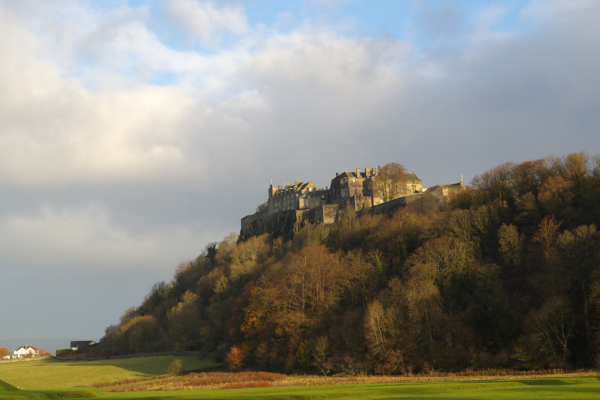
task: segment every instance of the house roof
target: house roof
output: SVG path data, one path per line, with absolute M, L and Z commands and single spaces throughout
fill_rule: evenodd
M 28 349 L 38 350 L 38 349 L 32 346 L 24 345 L 26 346 L 21 346 L 14 350 L 17 351 L 21 349 L 29 350 Z
M 86 346 L 91 344 L 95 341 L 87 340 L 89 341 L 71 341 L 70 343 L 70 347 L 75 347 Z

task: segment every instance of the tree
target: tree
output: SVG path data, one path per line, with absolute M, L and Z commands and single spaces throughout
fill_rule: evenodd
M 10 355 L 10 352 L 11 353 L 9 349 L 5 347 L 0 347 L 0 358 L 2 358 L 6 356 Z
M 518 233 L 517 228 L 511 224 L 508 225 L 502 224 L 499 229 L 498 234 L 500 249 L 500 253 L 506 265 L 515 268 L 519 274 L 520 273 L 522 253 L 522 245 L 524 241 L 524 237 Z
M 482 175 L 476 175 L 472 180 L 471 184 L 482 191 L 490 201 L 497 199 L 499 199 L 501 207 L 505 207 L 508 200 L 510 200 L 512 196 L 509 181 L 512 174 L 512 170 L 515 164 L 511 162 L 507 162 L 481 174 Z
M 174 340 L 186 340 L 191 336 L 198 332 L 200 327 L 198 304 L 199 296 L 188 290 L 183 296 L 182 300 L 167 313 L 167 316 L 171 325 L 170 330 Z
M 266 202 L 256 207 L 256 213 L 263 213 L 267 212 L 267 208 L 268 202 Z
M 567 180 L 560 176 L 555 177 L 549 177 L 542 186 L 538 198 L 538 200 L 542 206 L 548 213 L 559 214 L 563 212 L 571 203 L 574 192 L 574 182 Z
M 380 170 L 374 179 L 374 192 L 385 202 L 392 200 L 399 197 L 404 193 L 407 180 L 405 167 L 398 163 L 388 163 Z
M 568 273 L 573 283 L 575 288 L 579 287 L 581 309 L 583 317 L 586 338 L 589 345 L 591 338 L 591 332 L 588 301 L 588 297 L 590 292 L 589 286 L 591 282 L 590 278 L 593 274 L 597 267 L 597 252 L 596 225 L 582 225 L 572 230 L 564 232 L 558 236 L 557 242 L 560 249 L 565 269 Z
M 237 346 L 233 346 L 230 351 L 227 355 L 225 360 L 231 370 L 235 371 L 239 371 L 244 368 L 245 364 L 245 356 L 244 352 L 242 348 Z
M 287 259 L 288 267 L 288 272 L 286 286 L 286 291 L 288 295 L 288 307 L 317 316 L 321 315 L 334 306 L 339 299 L 340 294 L 339 281 L 341 270 L 339 259 L 339 254 L 331 254 L 324 245 L 312 245 L 302 249 L 298 254 L 293 254 Z
M 374 355 L 384 355 L 387 351 L 386 331 L 388 330 L 385 310 L 381 302 L 376 299 L 368 305 L 365 315 L 364 325 L 365 327 L 365 338 L 368 346 Z
M 438 288 L 430 277 L 424 276 L 413 276 L 407 283 L 406 295 L 411 319 L 413 323 L 420 326 L 428 343 L 431 359 L 434 365 L 436 362 L 436 356 L 433 334 L 436 319 L 441 313 L 440 306 L 440 293 Z M 425 273 L 424 275 L 434 275 Z
M 538 230 L 533 237 L 533 241 L 540 243 L 550 280 L 551 295 L 556 296 L 558 292 L 558 285 L 559 277 L 557 269 L 558 258 L 558 254 L 556 246 L 556 241 L 560 231 L 559 229 L 562 222 L 556 220 L 554 215 L 544 217 L 540 224 L 538 226 Z
M 169 369 L 169 373 L 176 376 L 181 375 L 182 371 L 183 371 L 182 362 L 180 359 L 176 359 L 170 364 Z
M 122 331 L 127 333 L 128 338 L 127 343 L 129 351 L 136 353 L 143 351 L 145 346 L 151 345 L 155 338 L 156 332 L 156 322 L 155 317 L 151 315 L 145 316 L 137 316 L 130 320 L 125 326 L 121 328 Z
M 538 310 L 534 311 L 529 314 L 528 322 L 529 328 L 532 332 L 535 347 L 538 354 L 543 361 L 551 366 L 555 366 L 564 367 L 570 354 L 569 349 L 572 328 L 569 321 L 570 311 L 566 306 L 566 302 L 559 298 L 551 298 Z

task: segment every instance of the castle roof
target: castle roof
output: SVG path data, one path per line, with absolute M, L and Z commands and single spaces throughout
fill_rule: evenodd
M 419 179 L 416 175 L 414 171 L 412 173 L 408 173 L 405 175 L 407 179 L 414 180 L 419 180 Z

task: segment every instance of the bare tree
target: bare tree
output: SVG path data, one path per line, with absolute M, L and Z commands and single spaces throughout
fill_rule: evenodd
M 260 214 L 260 213 L 264 213 L 267 212 L 268 207 L 268 203 L 266 202 L 262 204 L 258 205 L 255 211 Z
M 381 302 L 376 299 L 367 307 L 364 323 L 365 329 L 365 336 L 369 347 L 375 355 L 384 355 L 387 351 L 387 343 L 386 338 L 387 324 L 385 310 Z
M 381 198 L 383 202 L 386 202 L 402 196 L 405 190 L 407 180 L 405 167 L 398 163 L 388 163 L 380 170 L 374 179 L 374 192 Z
M 569 350 L 569 346 L 571 335 L 571 326 L 569 322 L 570 310 L 568 309 L 564 300 L 559 298 L 550 298 L 539 310 L 531 312 L 528 319 L 528 324 L 533 333 L 537 350 L 545 359 L 550 365 L 564 367 L 570 354 Z

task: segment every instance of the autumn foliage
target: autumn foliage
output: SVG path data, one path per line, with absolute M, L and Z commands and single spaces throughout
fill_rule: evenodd
M 230 350 L 225 359 L 229 368 L 234 371 L 239 371 L 243 369 L 245 365 L 245 356 L 244 352 L 242 348 L 237 346 L 233 346 Z
M 403 209 L 392 215 L 358 215 L 351 210 L 342 210 L 337 222 L 329 226 L 308 224 L 300 228 L 292 242 L 261 235 L 239 243 L 235 232 L 219 243 L 210 243 L 196 259 L 179 263 L 171 283 L 157 282 L 139 306 L 126 311 L 117 325 L 108 327 L 100 345 L 86 350 L 90 356 L 168 350 L 194 350 L 226 361 L 231 370 L 254 369 L 352 376 L 363 373 L 406 374 L 495 369 L 526 370 L 549 368 L 597 367 L 600 363 L 600 223 L 600 157 L 582 153 L 517 163 L 505 163 L 475 177 L 468 189 L 451 191 L 450 205 L 440 212 L 418 213 Z

